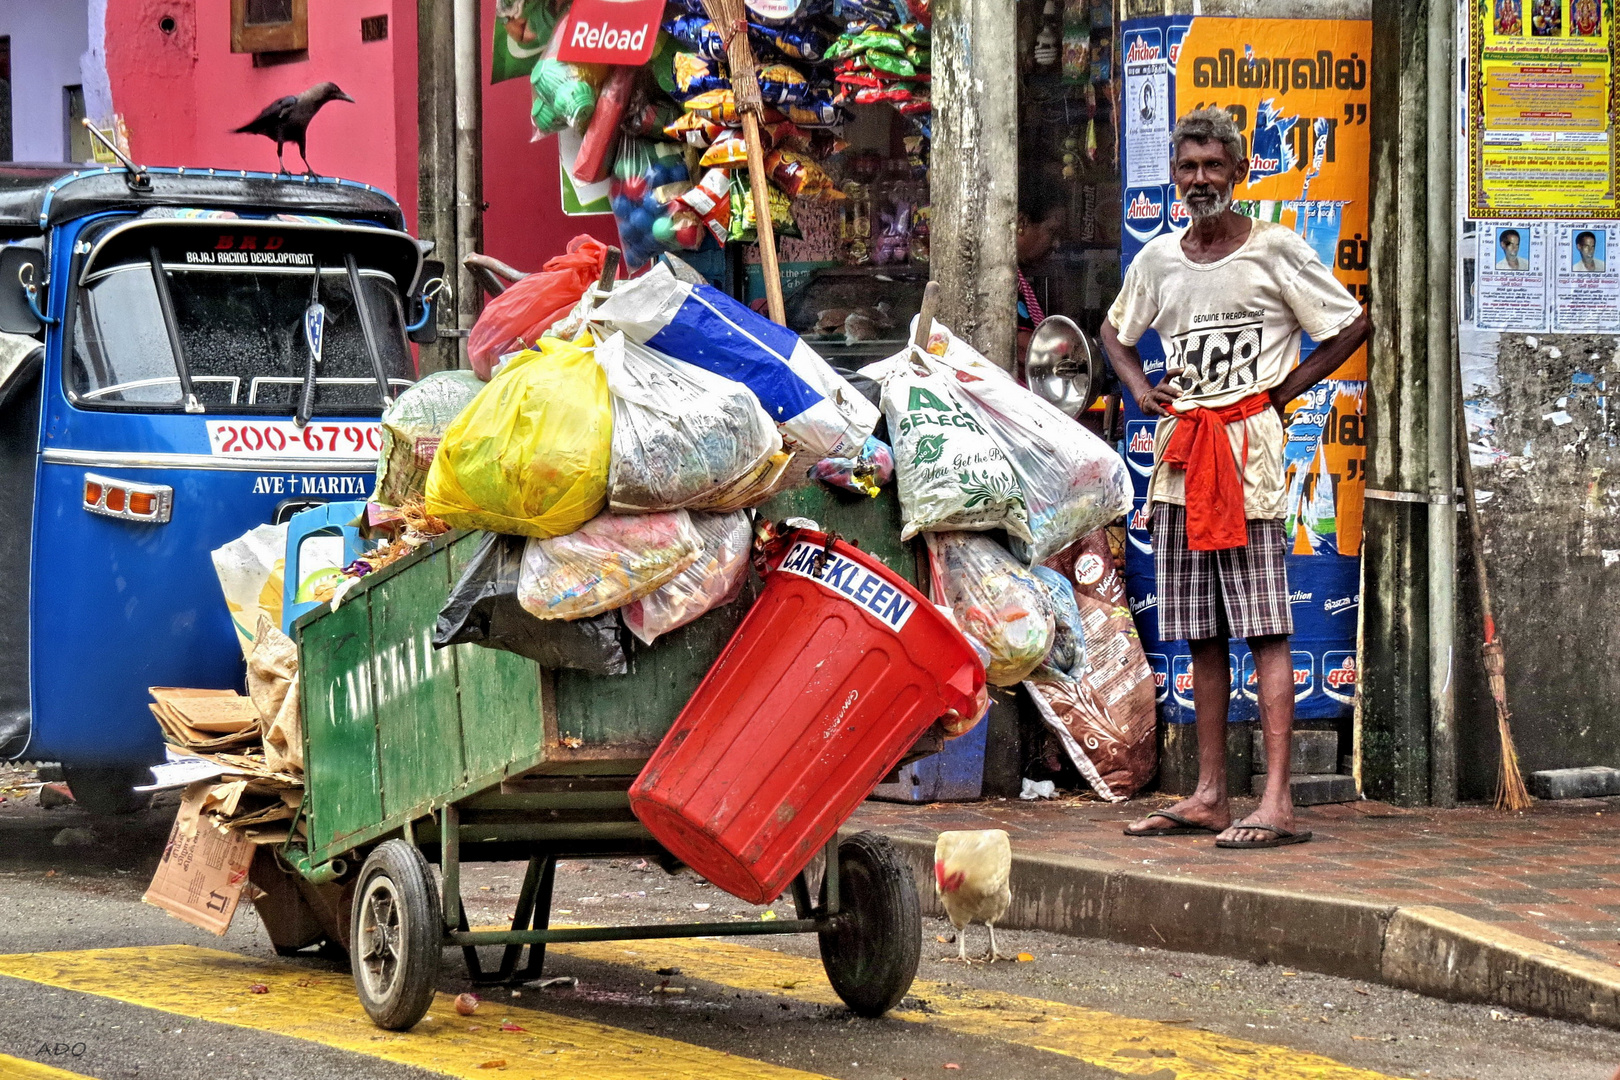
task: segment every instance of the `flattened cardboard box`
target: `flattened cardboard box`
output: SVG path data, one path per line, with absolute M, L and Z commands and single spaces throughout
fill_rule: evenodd
M 188 787 L 164 850 L 164 854 L 143 901 L 160 908 L 174 916 L 222 937 L 228 928 L 241 897 L 255 847 L 241 832 L 226 832 L 199 818 L 202 804 L 214 782 L 202 781 Z

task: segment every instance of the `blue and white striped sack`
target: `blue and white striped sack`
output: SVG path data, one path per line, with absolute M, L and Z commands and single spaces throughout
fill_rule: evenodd
M 592 310 L 590 321 L 672 357 L 748 386 L 778 426 L 788 448 L 815 457 L 856 457 L 879 420 L 880 411 L 791 330 L 774 323 L 709 285 L 691 285 L 677 279 L 667 266 L 660 263 L 639 278 L 616 284 L 610 295 Z

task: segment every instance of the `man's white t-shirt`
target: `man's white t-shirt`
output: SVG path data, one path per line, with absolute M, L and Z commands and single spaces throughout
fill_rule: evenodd
M 1174 384 L 1183 390 L 1174 407 L 1178 413 L 1198 407 L 1221 408 L 1280 385 L 1298 360 L 1302 329 L 1320 343 L 1348 327 L 1362 311 L 1359 303 L 1335 278 L 1304 239 L 1285 225 L 1255 220 L 1245 244 L 1219 261 L 1199 264 L 1186 257 L 1179 233 L 1167 233 L 1149 242 L 1132 262 L 1108 317 L 1123 345 L 1134 345 L 1150 327 L 1158 333 L 1167 354 L 1167 370 L 1183 369 Z M 1235 459 L 1242 467 L 1247 437 L 1247 464 L 1244 469 L 1245 513 L 1251 520 L 1286 517 L 1283 455 L 1286 435 L 1276 411 L 1271 408 L 1227 428 Z M 1155 463 L 1149 487 L 1148 502 L 1184 503 L 1185 472 L 1158 464 L 1176 423 L 1174 416 L 1160 419 L 1155 431 Z

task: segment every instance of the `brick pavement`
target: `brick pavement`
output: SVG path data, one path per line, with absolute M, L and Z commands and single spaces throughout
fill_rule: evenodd
M 1408 810 L 1373 801 L 1298 809 L 1298 826 L 1313 830 L 1312 842 L 1280 849 L 1243 851 L 1217 849 L 1208 835 L 1131 840 L 1120 833 L 1124 824 L 1175 800 L 1151 794 L 1122 804 L 1106 804 L 1088 796 L 1035 803 L 1004 799 L 920 806 L 867 802 L 849 824 L 924 837 L 945 829 L 1005 828 L 1012 836 L 1014 850 L 1059 854 L 1166 874 L 1221 878 L 1318 895 L 1335 893 L 1402 904 L 1437 905 L 1525 936 L 1620 965 L 1620 798 L 1541 802 L 1525 814 L 1509 815 L 1480 807 Z M 1253 808 L 1254 800 L 1233 800 L 1237 816 Z

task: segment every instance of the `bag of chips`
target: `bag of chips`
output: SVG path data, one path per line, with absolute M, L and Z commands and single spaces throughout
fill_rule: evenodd
M 842 192 L 838 191 L 831 177 L 811 158 L 795 151 L 778 149 L 770 152 L 765 159 L 766 171 L 772 182 L 791 198 L 805 198 L 822 201 L 835 201 L 843 198 Z
M 792 24 L 785 26 L 773 26 L 750 22 L 749 27 L 751 39 L 761 41 L 787 58 L 812 62 L 820 61 L 831 39 L 815 26 L 806 24 L 800 19 Z
M 757 242 L 757 225 L 754 200 L 751 187 L 745 172 L 738 171 L 733 174 L 731 189 L 731 219 L 729 237 L 731 241 Z M 790 198 L 775 187 L 767 185 L 767 194 L 773 230 L 776 236 L 801 237 L 801 233 L 792 215 Z
M 699 162 L 702 167 L 709 168 L 731 169 L 746 165 L 748 158 L 747 142 L 739 128 L 726 128 L 709 146 L 704 152 Z
M 678 197 L 678 201 L 699 219 L 703 227 L 709 231 L 717 242 L 724 243 L 729 233 L 730 212 L 730 173 L 723 168 L 711 168 L 693 188 Z M 683 246 L 695 250 L 698 244 L 688 245 L 683 242 Z M 677 239 L 682 235 L 677 227 Z
M 719 89 L 702 93 L 686 101 L 684 105 L 687 111 L 709 120 L 730 126 L 735 126 L 741 122 L 736 106 L 733 91 L 729 89 Z
M 788 64 L 772 64 L 759 69 L 758 79 L 762 100 L 769 105 L 804 102 L 811 94 L 810 83 L 800 71 Z
M 722 37 L 706 14 L 680 14 L 665 20 L 662 29 L 685 48 L 702 56 L 717 60 L 725 60 L 726 54 Z
M 689 52 L 676 52 L 672 58 L 673 78 L 676 89 L 674 95 L 679 100 L 684 100 L 712 90 L 731 89 L 731 83 L 724 61 Z
M 708 147 L 717 138 L 728 130 L 727 126 L 695 113 L 687 112 L 674 119 L 663 128 L 664 134 L 673 140 L 701 148 Z

